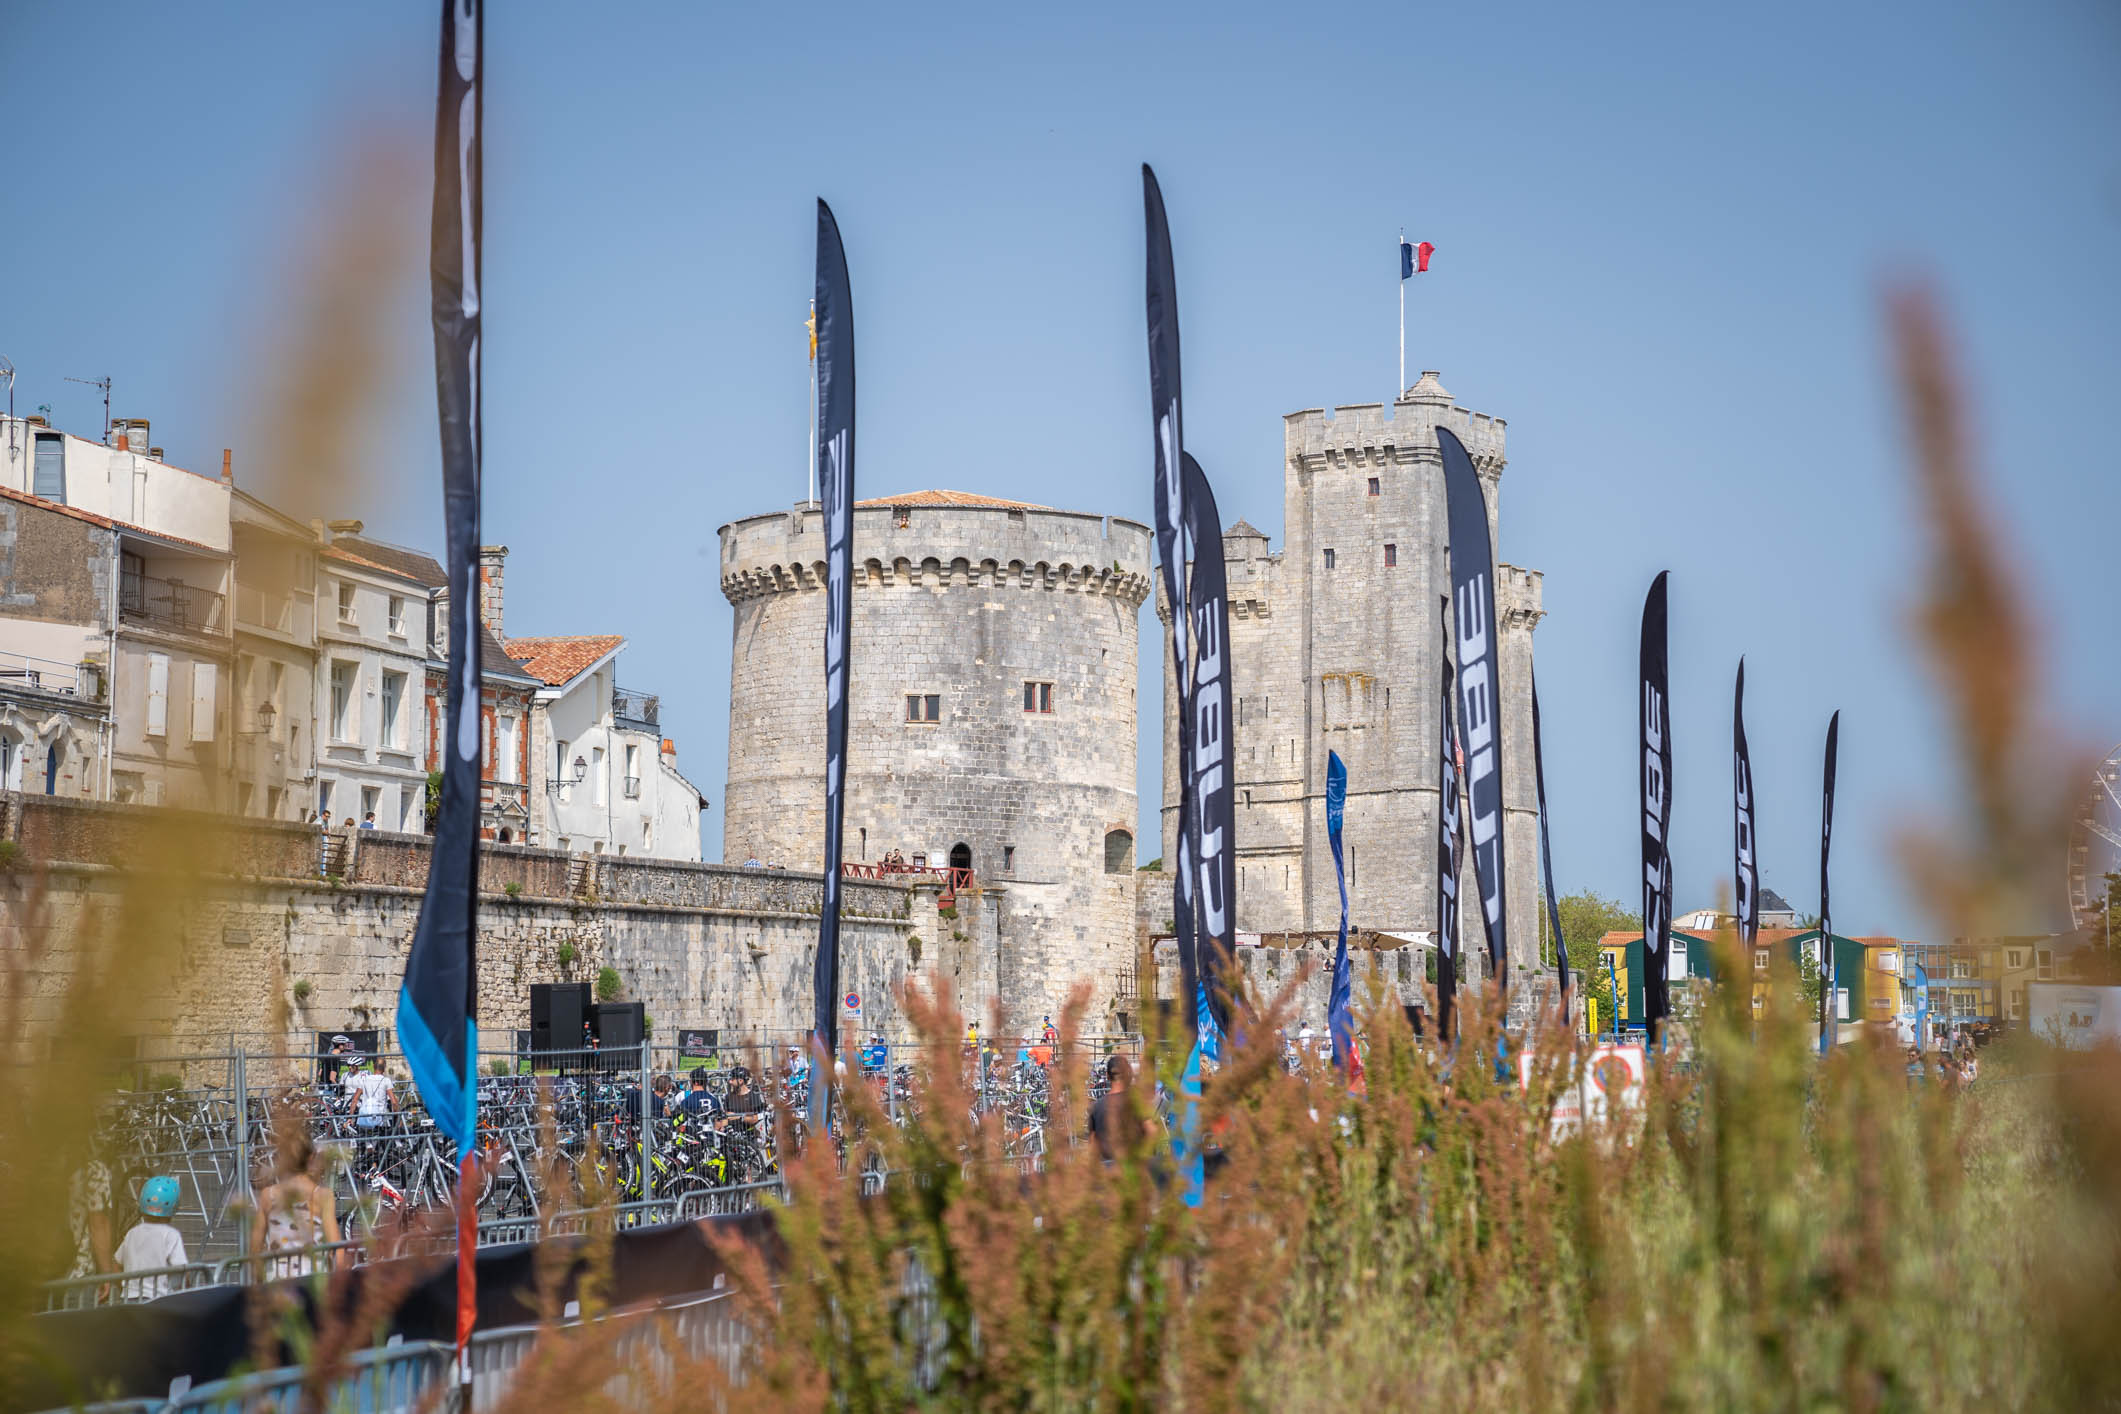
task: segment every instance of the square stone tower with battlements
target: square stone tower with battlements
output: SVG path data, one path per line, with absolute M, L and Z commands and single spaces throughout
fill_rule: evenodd
M 1458 407 L 1432 371 L 1388 406 L 1369 404 L 1296 412 L 1285 419 L 1284 546 L 1275 554 L 1266 535 L 1241 519 L 1225 532 L 1233 674 L 1239 931 L 1320 933 L 1338 926 L 1338 901 L 1323 814 L 1327 752 L 1338 751 L 1350 774 L 1343 840 L 1348 858 L 1351 927 L 1433 938 L 1443 612 L 1448 589 L 1446 504 L 1436 426 L 1450 427 L 1473 458 L 1487 496 L 1492 543 L 1499 548 L 1499 484 L 1505 461 L 1503 420 Z M 1538 958 L 1538 855 L 1530 696 L 1534 628 L 1542 615 L 1540 573 L 1497 562 L 1496 583 L 1500 654 L 1507 924 L 1513 973 L 1524 977 Z M 1177 759 L 1174 679 L 1165 636 L 1164 859 L 1176 859 Z M 1475 889 L 1468 878 L 1460 887 L 1466 955 L 1483 952 Z

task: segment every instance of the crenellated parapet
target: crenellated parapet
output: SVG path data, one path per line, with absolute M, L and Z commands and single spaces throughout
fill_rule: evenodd
M 857 507 L 854 524 L 856 590 L 1038 590 L 1114 600 L 1137 609 L 1150 592 L 1150 531 L 1137 522 L 1002 503 L 974 506 L 895 505 L 887 501 Z M 812 504 L 788 512 L 750 518 L 722 527 L 722 592 L 732 604 L 779 594 L 805 594 L 825 588 L 826 566 L 820 513 Z
M 1446 426 L 1464 444 L 1479 473 L 1490 481 L 1499 478 L 1506 464 L 1504 419 L 1458 407 L 1431 370 L 1391 405 L 1361 404 L 1299 411 L 1285 417 L 1285 453 L 1291 464 L 1312 472 L 1389 465 L 1436 464 L 1441 458 L 1434 429 Z
M 1498 567 L 1497 600 L 1497 614 L 1505 627 L 1533 630 L 1544 616 L 1543 603 L 1543 572 L 1501 563 Z

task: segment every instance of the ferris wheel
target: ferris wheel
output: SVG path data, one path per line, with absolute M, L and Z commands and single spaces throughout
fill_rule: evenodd
M 2109 896 L 2109 875 L 2121 872 L 2121 747 L 2117 747 L 2093 772 L 2072 826 L 2068 857 L 2068 884 L 2071 915 L 2076 926 L 2087 928 L 2102 918 Z

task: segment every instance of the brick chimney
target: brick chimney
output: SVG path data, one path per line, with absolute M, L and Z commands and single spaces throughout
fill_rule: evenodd
M 359 537 L 364 529 L 364 523 L 357 519 L 341 519 L 328 522 L 327 527 L 335 541 L 343 537 Z
M 480 546 L 479 554 L 480 608 L 482 618 L 487 628 L 498 638 L 503 637 L 504 579 L 504 562 L 508 552 L 508 546 Z

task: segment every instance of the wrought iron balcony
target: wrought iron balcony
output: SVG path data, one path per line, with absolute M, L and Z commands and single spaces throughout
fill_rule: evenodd
M 659 696 L 616 687 L 613 694 L 612 709 L 615 725 L 650 732 L 659 732 Z
M 229 629 L 223 595 L 182 582 L 127 570 L 121 573 L 120 614 L 124 622 L 192 634 L 223 635 Z

